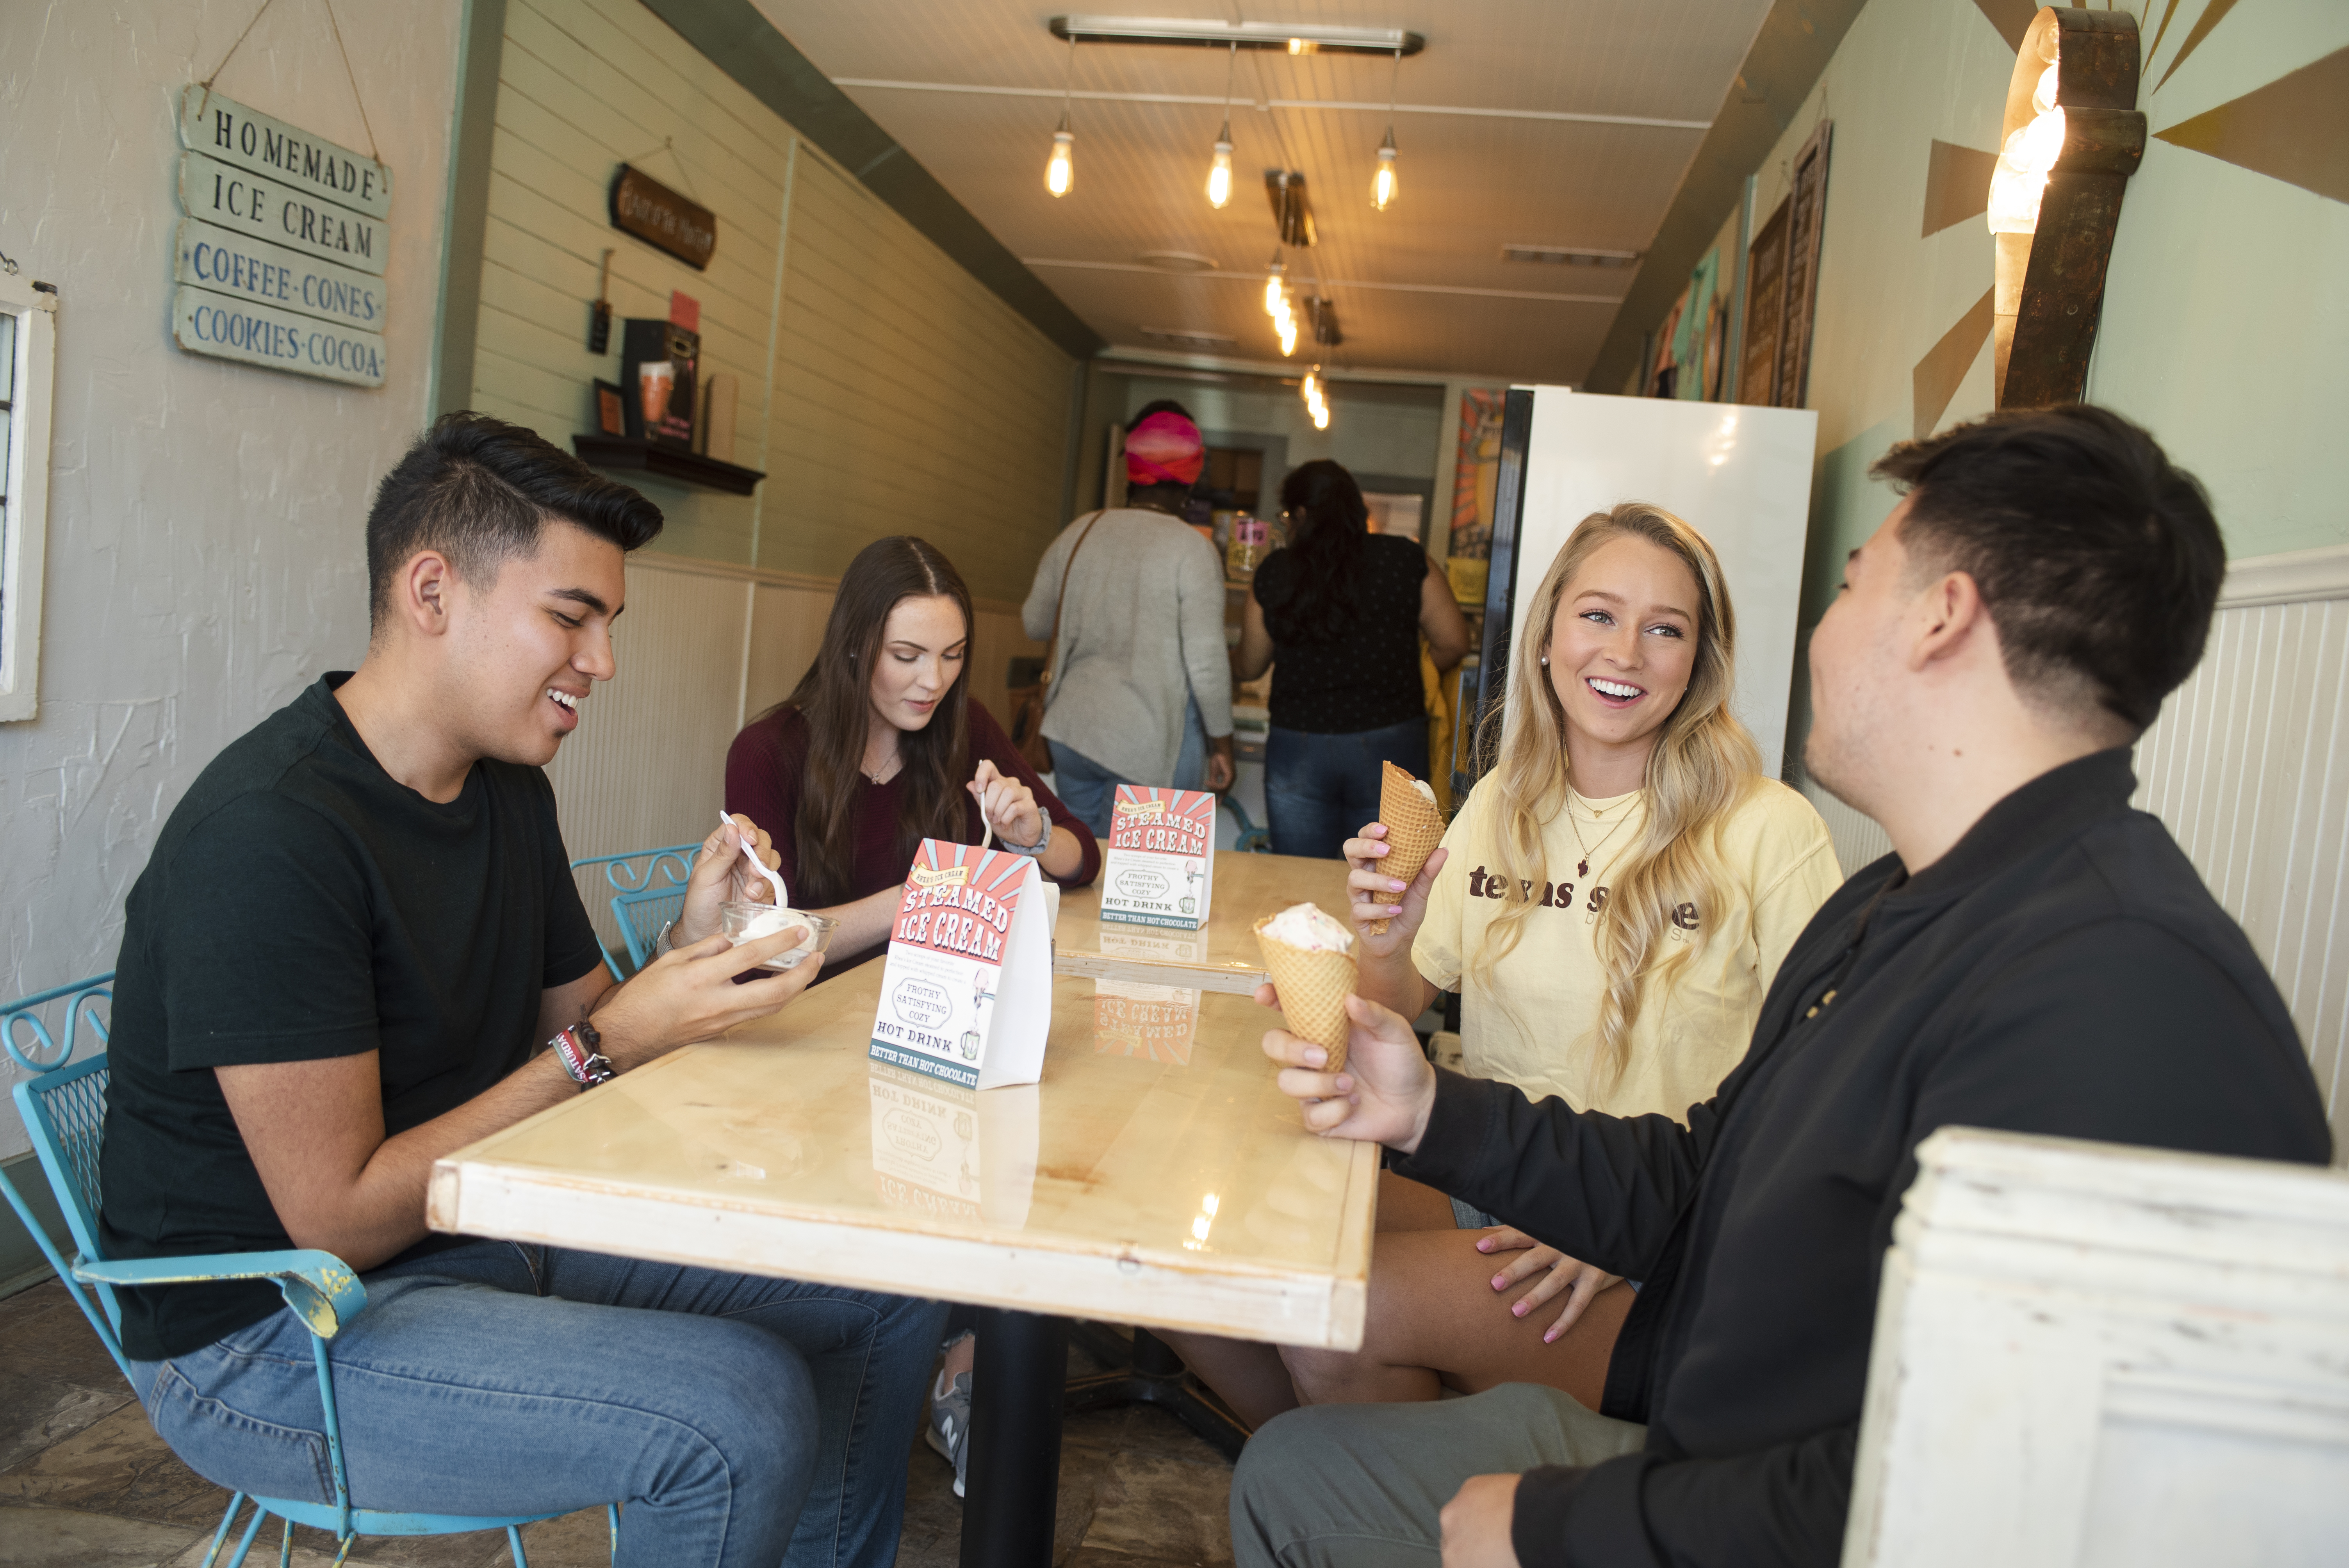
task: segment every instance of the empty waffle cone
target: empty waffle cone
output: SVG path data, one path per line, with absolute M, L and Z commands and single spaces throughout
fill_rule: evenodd
M 1358 967 L 1351 953 L 1300 949 L 1267 934 L 1268 916 L 1254 926 L 1269 976 L 1278 992 L 1289 1032 L 1323 1047 L 1328 1053 L 1327 1072 L 1342 1071 L 1347 1057 L 1350 1026 L 1343 1002 L 1355 986 Z
M 1408 883 L 1416 877 L 1444 836 L 1444 823 L 1433 802 L 1421 793 L 1412 774 L 1391 762 L 1382 762 L 1381 820 L 1387 828 L 1391 852 L 1381 863 L 1381 872 Z M 1384 917 L 1365 923 L 1363 930 L 1371 934 L 1385 934 L 1392 922 Z

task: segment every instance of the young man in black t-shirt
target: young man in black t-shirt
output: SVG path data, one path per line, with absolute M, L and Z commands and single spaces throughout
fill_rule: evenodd
M 736 983 L 802 934 L 789 931 L 733 949 L 718 931 L 722 901 L 764 894 L 740 863 L 743 841 L 773 864 L 769 834 L 739 816 L 701 846 L 669 948 L 623 986 L 610 982 L 569 870 L 543 768 L 615 665 L 609 634 L 625 599 L 624 557 L 661 528 L 652 503 L 520 428 L 467 413 L 442 419 L 385 480 L 367 525 L 373 635 L 357 673 L 330 675 L 220 754 L 173 811 L 129 900 L 115 990 L 101 1226 L 116 1258 L 316 1247 L 361 1271 L 369 1307 L 335 1339 L 336 1394 L 357 1507 L 511 1516 L 625 1501 L 618 1562 L 682 1563 L 889 1563 L 895 1554 L 907 1449 L 943 1308 L 901 1298 L 426 1233 L 425 1183 L 435 1159 L 662 1054 L 783 1006 L 819 966 Z M 122 1337 L 146 1410 L 175 1451 L 211 1480 L 262 1495 L 333 1501 L 307 1333 L 265 1282 L 123 1291 Z

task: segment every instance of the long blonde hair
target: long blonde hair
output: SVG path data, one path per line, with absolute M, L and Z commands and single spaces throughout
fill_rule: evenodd
M 1614 874 L 1593 935 L 1607 985 L 1596 1026 L 1597 1056 L 1619 1078 L 1628 1061 L 1630 1036 L 1650 990 L 1692 954 L 1694 944 L 1667 942 L 1675 895 L 1695 903 L 1701 931 L 1722 918 L 1730 880 L 1717 849 L 1719 826 L 1759 780 L 1759 748 L 1728 706 L 1734 684 L 1734 615 L 1723 573 L 1710 542 L 1683 520 L 1651 503 L 1627 502 L 1585 518 L 1557 554 L 1529 605 L 1513 656 L 1506 707 L 1486 715 L 1479 742 L 1496 798 L 1494 851 L 1503 875 L 1504 908 L 1489 923 L 1469 970 L 1490 992 L 1495 968 L 1517 944 L 1535 901 L 1529 890 L 1544 887 L 1543 830 L 1557 812 L 1569 809 L 1564 710 L 1544 664 L 1559 605 L 1580 569 L 1600 547 L 1618 538 L 1636 538 L 1668 551 L 1688 568 L 1700 592 L 1695 657 L 1686 691 L 1657 736 L 1644 774 L 1645 825 Z

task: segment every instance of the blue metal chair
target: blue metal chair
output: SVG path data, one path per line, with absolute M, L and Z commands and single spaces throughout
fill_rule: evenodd
M 518 1527 L 554 1516 L 475 1517 L 393 1512 L 355 1508 L 350 1500 L 326 1343 L 366 1306 L 366 1289 L 352 1270 L 331 1253 L 315 1249 L 107 1262 L 98 1247 L 96 1229 L 108 1068 L 105 1051 L 72 1061 L 84 1028 L 106 1045 L 112 973 L 19 999 L 0 1008 L 0 1039 L 17 1064 L 39 1076 L 15 1086 L 14 1099 L 78 1253 L 70 1262 L 60 1253 L 25 1197 L 0 1170 L 0 1189 L 127 1378 L 130 1371 L 120 1343 L 117 1287 L 238 1279 L 270 1279 L 311 1331 L 336 1499 L 331 1504 L 252 1496 L 254 1509 L 227 1566 L 242 1565 L 266 1515 L 283 1520 L 280 1568 L 290 1562 L 295 1523 L 334 1532 L 341 1564 L 360 1535 L 436 1535 L 503 1529 L 517 1568 L 528 1568 Z M 233 1493 L 203 1563 L 212 1568 L 249 1494 Z M 38 1009 L 67 998 L 63 1042 L 56 1039 Z M 606 1505 L 615 1550 L 618 1522 L 617 1505 Z
M 698 842 L 611 855 L 586 857 L 570 862 L 574 872 L 601 865 L 605 883 L 615 891 L 608 904 L 627 952 L 628 970 L 625 974 L 616 956 L 605 946 L 604 958 L 616 981 L 622 981 L 648 963 L 662 927 L 678 916 L 694 859 L 702 846 Z
M 1218 799 L 1217 810 L 1230 816 L 1237 831 L 1234 850 L 1237 852 L 1270 853 L 1269 829 L 1254 824 L 1235 795 L 1228 793 Z

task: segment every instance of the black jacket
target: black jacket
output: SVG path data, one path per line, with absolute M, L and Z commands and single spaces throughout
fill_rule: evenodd
M 1586 1470 L 1537 1469 L 1519 1484 L 1512 1536 L 1525 1567 L 1835 1563 L 1841 1551 L 1881 1264 L 1922 1138 L 1949 1124 L 2323 1164 L 2332 1141 L 2312 1072 L 2282 1001 L 2240 930 L 2218 906 L 2158 820 L 2130 809 L 2130 755 L 2113 749 L 2057 768 L 2001 800 L 1940 860 L 1912 880 L 1894 855 L 1861 870 L 1820 910 L 1778 970 L 1745 1060 L 1682 1128 L 1667 1117 L 1617 1118 L 1527 1099 L 1507 1085 L 1444 1074 L 1424 1140 L 1395 1170 L 1462 1197 L 1574 1255 L 1645 1283 L 1613 1353 L 1604 1413 L 1650 1423 L 1646 1451 Z

